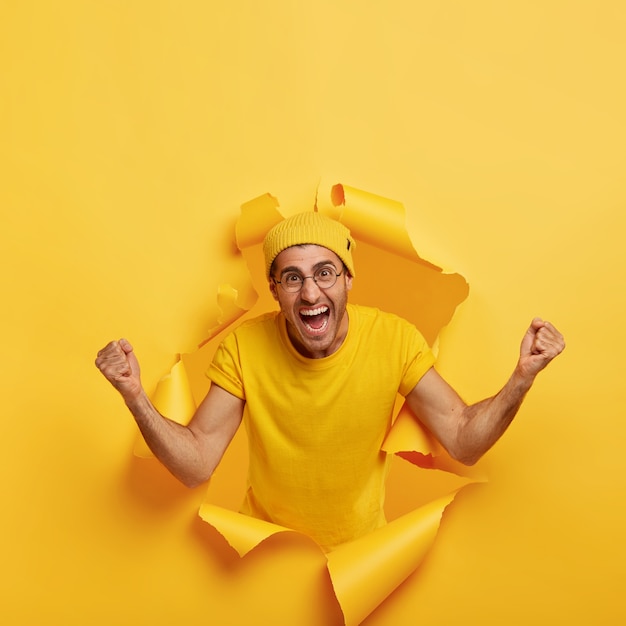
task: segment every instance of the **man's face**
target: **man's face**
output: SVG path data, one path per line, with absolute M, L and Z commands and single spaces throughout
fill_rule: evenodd
M 275 258 L 271 277 L 280 282 L 287 273 L 295 272 L 302 277 L 310 277 L 321 268 L 328 267 L 340 274 L 332 287 L 323 289 L 311 278 L 305 278 L 300 291 L 293 293 L 286 292 L 280 285 L 270 279 L 270 290 L 280 306 L 281 311 L 286 320 L 288 334 L 294 347 L 304 356 L 311 358 L 322 358 L 334 353 L 341 345 L 347 333 L 348 327 L 348 317 L 346 312 L 347 296 L 352 286 L 352 278 L 343 267 L 343 263 L 335 253 L 321 246 L 311 245 L 289 247 Z

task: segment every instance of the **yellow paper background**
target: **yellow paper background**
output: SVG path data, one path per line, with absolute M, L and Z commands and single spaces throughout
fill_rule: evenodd
M 174 363 L 176 353 L 194 351 L 215 315 L 218 285 L 239 280 L 245 262 L 234 259 L 234 226 L 240 204 L 267 191 L 277 196 L 285 213 L 311 201 L 322 178 L 403 202 L 413 243 L 421 257 L 465 276 L 472 289 L 440 340 L 440 370 L 468 401 L 496 391 L 514 365 L 519 340 L 533 314 L 553 319 L 567 336 L 568 349 L 536 383 L 511 431 L 480 463 L 490 482 L 465 489 L 446 512 L 437 541 L 420 569 L 366 620 L 365 624 L 619 623 L 626 619 L 621 593 L 626 568 L 623 370 L 625 302 L 626 96 L 624 81 L 626 11 L 621 2 L 348 2 L 295 3 L 279 0 L 273 3 L 75 2 L 4 2 L 0 8 L 0 63 L 2 359 L 2 615 L 8 624 L 326 624 L 336 614 L 315 548 L 298 540 L 270 560 L 236 560 L 196 515 L 205 490 L 186 491 L 152 462 L 131 457 L 136 430 L 123 405 L 93 367 L 95 353 L 107 340 L 125 335 L 135 343 L 149 391 Z M 411 498 L 419 498 L 420 475 L 406 486 Z

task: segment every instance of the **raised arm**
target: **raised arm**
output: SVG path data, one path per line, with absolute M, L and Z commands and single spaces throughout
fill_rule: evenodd
M 242 419 L 245 402 L 216 385 L 212 385 L 207 395 L 198 408 L 189 425 L 183 426 L 161 415 L 150 401 L 141 384 L 139 364 L 130 343 L 124 339 L 110 343 L 97 354 L 96 365 L 101 372 L 118 391 L 133 415 L 149 448 L 171 473 L 188 487 L 194 487 L 209 479 L 222 457 Z
M 439 374 L 432 367 L 422 378 L 406 399 L 415 414 L 440 442 L 452 457 L 468 465 L 474 464 L 503 434 L 515 416 L 526 394 L 532 385 L 537 374 L 564 349 L 565 345 L 562 335 L 553 325 L 536 317 L 532 322 L 521 343 L 519 360 L 513 373 L 502 389 L 494 396 L 472 405 L 467 405 Z

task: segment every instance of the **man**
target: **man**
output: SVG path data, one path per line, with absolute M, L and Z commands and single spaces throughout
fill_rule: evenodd
M 209 479 L 243 419 L 248 435 L 250 454 L 247 491 L 241 512 L 306 533 L 327 550 L 384 525 L 383 502 L 387 460 L 380 447 L 391 425 L 393 407 L 398 393 L 404 396 L 413 412 L 456 460 L 473 465 L 501 436 L 515 415 L 538 373 L 565 348 L 562 335 L 548 322 L 534 318 L 522 341 L 519 360 L 509 381 L 497 395 L 468 407 L 434 369 L 434 357 L 420 332 L 403 319 L 371 308 L 348 304 L 348 295 L 355 277 L 352 255 L 355 243 L 346 227 L 313 211 L 289 217 L 269 231 L 263 244 L 269 288 L 280 310 L 243 323 L 221 343 L 207 373 L 213 384 L 188 426 L 181 426 L 158 413 L 142 388 L 138 363 L 130 343 L 124 339 L 108 344 L 97 356 L 96 365 L 123 397 L 153 453 L 181 482 L 193 487 Z

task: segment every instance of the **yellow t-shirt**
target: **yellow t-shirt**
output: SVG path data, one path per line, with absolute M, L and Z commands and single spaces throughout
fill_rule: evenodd
M 368 533 L 385 523 L 383 507 L 387 469 L 386 454 L 379 449 L 391 425 L 393 408 L 398 394 L 406 396 L 434 363 L 434 358 L 423 336 L 405 320 L 377 309 L 348 304 L 349 328 L 343 344 L 329 357 L 314 359 L 303 357 L 293 347 L 288 337 L 284 318 L 276 311 L 245 322 L 226 338 L 218 349 L 207 374 L 213 382 L 246 402 L 244 422 L 248 434 L 250 455 L 247 492 L 241 512 L 308 534 L 324 548 L 329 549 Z

